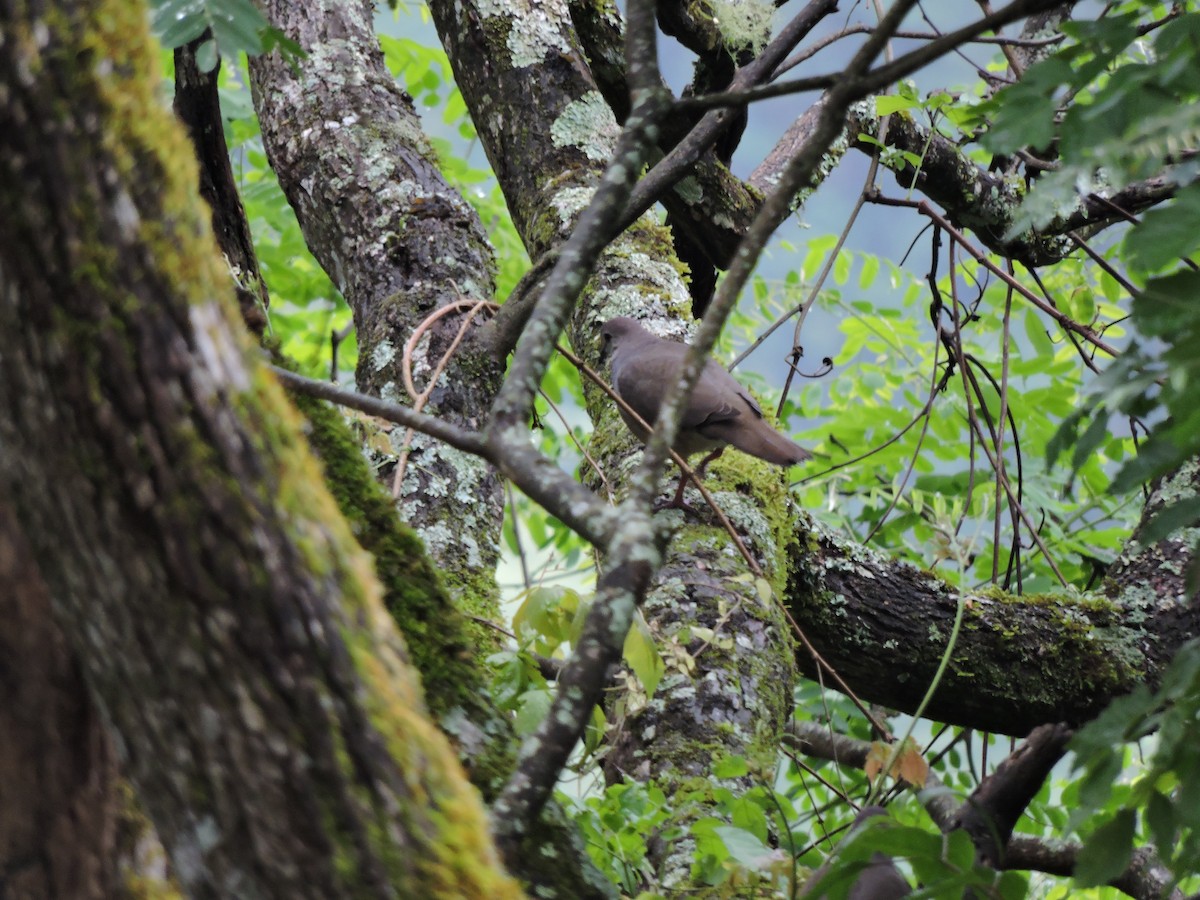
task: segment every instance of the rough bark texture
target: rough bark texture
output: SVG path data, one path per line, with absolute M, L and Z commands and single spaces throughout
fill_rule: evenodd
M 196 62 L 195 53 L 198 46 L 211 38 L 211 31 L 207 32 L 185 47 L 176 48 L 174 52 L 175 76 L 174 109 L 187 128 L 200 162 L 200 193 L 212 209 L 213 231 L 229 265 L 234 280 L 243 321 L 252 332 L 261 337 L 267 322 L 268 294 L 260 272 L 250 230 L 234 179 L 223 128 L 218 89 L 219 63 L 211 72 L 202 72 Z
M 0 774 L 0 895 L 27 900 L 70 898 L 104 900 L 121 895 L 115 848 L 120 805 L 119 785 L 113 749 L 63 636 L 52 618 L 50 596 L 9 507 L 0 501 L 0 677 Z
M 370 7 L 362 4 L 276 5 L 274 19 L 310 52 L 297 73 L 275 57 L 256 60 L 253 69 L 257 105 L 268 149 L 314 253 L 345 292 L 359 329 L 359 389 L 390 399 L 404 398 L 401 348 L 421 321 L 435 310 L 462 300 L 490 300 L 493 260 L 477 215 L 443 179 L 408 97 L 385 70 L 371 26 Z M 491 702 L 482 661 L 496 646 L 498 632 L 470 621 L 462 612 L 498 619 L 495 573 L 502 502 L 499 479 L 487 464 L 419 435 L 413 438 L 400 508 L 409 528 L 397 528 L 382 496 L 364 482 L 366 467 L 359 452 L 323 405 L 303 399 L 314 445 L 324 462 L 331 487 L 363 546 L 376 557 L 388 607 L 406 636 L 437 721 L 454 742 L 474 784 L 490 802 L 511 771 L 516 751 L 511 722 Z M 509 867 L 543 896 L 607 896 L 612 890 L 592 864 L 560 808 L 552 804 L 508 859 Z M 424 409 L 470 428 L 482 426 L 504 361 L 487 346 L 475 347 L 468 338 L 455 354 Z M 440 319 L 413 355 L 416 381 L 422 387 L 467 316 L 464 310 Z M 389 428 L 393 450 L 401 450 L 405 430 Z M 436 561 L 436 571 L 425 558 L 422 540 Z M 473 320 L 472 331 L 487 319 L 481 314 Z M 396 461 L 381 468 L 390 479 Z M 298 126 L 308 139 L 295 140 Z M 456 602 L 449 606 L 443 584 Z
M 308 55 L 294 69 L 276 53 L 252 60 L 252 85 L 266 150 L 313 253 L 343 293 L 353 311 L 359 348 L 358 389 L 389 400 L 411 402 L 403 376 L 403 348 L 419 325 L 434 312 L 453 303 L 492 301 L 494 259 L 477 214 L 440 174 L 409 97 L 387 71 L 373 27 L 370 3 L 274 3 L 267 4 L 270 19 L 303 47 Z M 461 610 L 486 618 L 498 618 L 498 590 L 495 580 L 503 506 L 502 484 L 490 465 L 394 426 L 383 433 L 390 450 L 377 463 L 389 485 L 400 455 L 409 448 L 399 506 L 403 518 L 422 534 Z M 482 425 L 502 374 L 504 360 L 487 349 L 473 350 L 468 340 L 452 357 L 424 407 L 426 411 L 475 429 Z M 467 327 L 467 308 L 439 319 L 412 355 L 413 381 L 422 391 L 461 327 L 477 330 L 490 315 L 481 310 Z M 497 632 L 475 625 L 471 630 L 482 657 L 497 647 Z
M 509 6 L 436 0 L 428 5 L 475 126 L 529 255 L 534 259 L 559 242 L 560 236 L 588 198 L 617 133 L 616 121 L 592 80 L 573 30 L 565 0 Z
M 914 710 L 932 678 L 945 647 L 958 603 L 965 603 L 964 622 L 951 664 L 926 714 L 935 720 L 1019 736 L 1046 722 L 1083 723 L 1098 713 L 1111 699 L 1142 683 L 1154 684 L 1181 644 L 1200 634 L 1197 594 L 1187 590 L 1185 573 L 1195 550 L 1192 535 L 1185 531 L 1144 547 L 1137 540 L 1141 525 L 1109 573 L 1101 592 L 1017 596 L 991 590 L 962 595 L 936 576 L 905 563 L 897 563 L 821 529 L 793 561 L 787 593 L 792 613 L 826 658 L 864 699 L 900 710 Z M 1167 501 L 1200 493 L 1200 463 L 1193 461 L 1165 480 L 1153 492 L 1142 515 L 1145 523 Z M 796 657 L 803 671 L 812 674 L 814 664 L 801 653 Z M 796 525 L 804 533 L 815 527 L 805 516 Z M 897 678 L 879 678 L 881 672 L 903 673 Z
M 195 187 L 197 173 L 183 134 L 157 101 L 157 68 L 142 8 L 102 3 L 67 7 L 7 24 L 0 58 L 0 200 L 10 212 L 0 224 L 0 326 L 12 336 L 0 365 L 0 489 L 8 494 L 50 589 L 57 618 L 116 739 L 117 753 L 171 855 L 182 885 L 194 896 L 287 897 L 516 895 L 487 837 L 483 811 L 440 733 L 430 725 L 401 640 L 383 609 L 369 562 L 356 547 L 299 435 L 297 417 L 252 356 Z

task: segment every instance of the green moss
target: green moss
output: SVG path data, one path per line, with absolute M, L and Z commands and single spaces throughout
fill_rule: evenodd
M 121 863 L 120 879 L 127 900 L 183 900 L 185 895 L 177 883 L 169 876 L 165 849 L 161 846 L 150 822 L 140 807 L 132 786 L 125 780 L 117 785 L 119 809 L 116 822 L 115 847 L 112 856 Z M 136 869 L 130 867 L 130 863 L 137 865 Z
M 439 717 L 461 706 L 474 707 L 483 688 L 482 672 L 474 664 L 466 618 L 452 604 L 418 536 L 397 518 L 391 498 L 373 477 L 359 447 L 340 415 L 326 403 L 297 395 L 295 401 L 308 420 L 308 438 L 325 469 L 326 483 L 362 546 L 374 556 L 376 571 L 384 587 L 384 603 L 405 634 L 413 662 L 422 676 L 430 709 Z
M 485 815 L 477 793 L 468 784 L 454 760 L 445 754 L 445 739 L 425 715 L 418 688 L 386 643 L 376 639 L 373 629 L 356 626 L 342 631 L 356 671 L 368 688 L 363 698 L 367 713 L 402 775 L 407 775 L 401 809 L 376 799 L 375 793 L 361 799 L 374 806 L 375 816 L 366 820 L 368 841 L 393 876 L 403 879 L 405 873 L 416 869 L 422 895 L 433 898 L 470 896 L 491 897 L 520 897 L 520 887 L 504 872 L 491 843 Z M 396 843 L 392 818 L 398 814 L 407 819 L 407 831 L 419 846 L 402 847 Z M 347 758 L 344 775 L 348 784 L 360 783 Z M 414 893 L 401 883 L 393 882 L 400 896 Z

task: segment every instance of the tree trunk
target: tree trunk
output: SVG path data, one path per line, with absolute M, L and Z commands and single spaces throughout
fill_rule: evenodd
M 32 900 L 62 898 L 103 900 L 121 895 L 115 847 L 120 805 L 119 784 L 112 747 L 66 643 L 52 617 L 50 597 L 10 508 L 0 501 L 0 620 L 5 624 L 0 631 L 0 731 L 0 865 L 3 895 Z
M 115 738 L 122 764 L 168 850 L 183 888 L 194 897 L 515 896 L 519 890 L 499 866 L 480 805 L 441 733 L 430 724 L 406 650 L 383 606 L 368 558 L 358 549 L 298 431 L 298 418 L 257 358 L 242 326 L 197 191 L 190 145 L 158 101 L 157 64 L 142 8 L 100 3 L 57 7 L 54 16 L 7 22 L 0 52 L 0 200 L 9 213 L 0 224 L 0 326 L 12 337 L 0 361 L 0 490 L 8 495 L 49 588 L 55 615 Z

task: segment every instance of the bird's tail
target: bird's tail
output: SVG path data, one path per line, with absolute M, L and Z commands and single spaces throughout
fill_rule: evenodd
M 741 451 L 774 464 L 786 466 L 802 462 L 812 457 L 812 453 L 778 432 L 763 419 L 742 417 L 723 428 L 705 427 L 706 434 L 728 442 Z

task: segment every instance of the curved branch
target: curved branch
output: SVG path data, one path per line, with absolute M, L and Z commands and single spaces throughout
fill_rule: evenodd
M 1081 845 L 1075 842 L 1053 843 L 1026 835 L 1015 835 L 1008 840 L 1000 868 L 1006 870 L 1035 871 L 1066 877 L 1072 876 Z M 797 750 L 811 756 L 855 768 L 863 768 L 872 748 L 869 742 L 833 732 L 826 726 L 811 722 L 793 722 L 790 726 L 790 739 Z M 1135 851 L 1129 867 L 1109 884 L 1137 900 L 1159 900 L 1168 886 L 1172 885 L 1174 877 L 1162 864 L 1153 848 L 1144 846 Z M 953 795 L 931 773 L 921 800 L 935 824 L 946 834 L 958 826 L 958 818 L 967 805 L 954 806 Z M 1183 900 L 1183 892 L 1174 887 L 1167 900 Z M 1052 754 L 1055 740 L 1051 739 L 1048 748 Z M 1013 756 L 1027 749 L 1023 744 Z
M 954 142 L 917 124 L 910 116 L 893 114 L 882 142 L 888 147 L 921 157 L 919 169 L 899 156 L 885 156 L 883 160 L 903 186 L 918 189 L 945 211 L 948 219 L 960 228 L 969 228 L 989 250 L 1032 267 L 1056 263 L 1075 249 L 1075 243 L 1065 238 L 1070 231 L 1081 229 L 1096 230 L 1124 219 L 1128 212 L 1139 212 L 1174 196 L 1180 186 L 1169 172 L 1129 185 L 1107 198 L 1092 194 L 1082 198 L 1075 210 L 1032 232 L 1008 236 L 1019 206 L 1027 190 L 1023 180 L 990 171 L 978 164 Z M 871 156 L 878 151 L 878 144 L 862 139 L 863 134 L 877 141 L 879 120 L 865 103 L 853 108 L 848 127 L 855 148 Z

